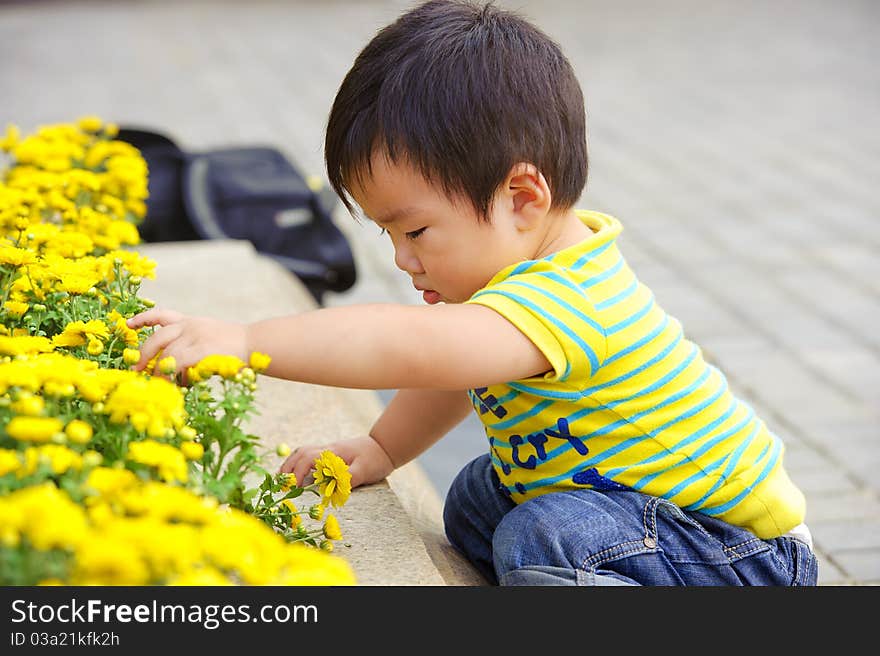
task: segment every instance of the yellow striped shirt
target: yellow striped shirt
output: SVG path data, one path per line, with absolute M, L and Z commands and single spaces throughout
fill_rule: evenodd
M 805 499 L 783 469 L 783 444 L 745 402 L 732 395 L 723 374 L 705 361 L 699 347 L 685 337 L 680 323 L 658 305 L 651 291 L 637 279 L 619 251 L 615 240 L 623 228 L 615 218 L 596 212 L 578 210 L 577 215 L 595 233 L 582 242 L 544 258 L 522 262 L 504 269 L 466 302 L 487 305 L 509 320 L 539 347 L 554 369 L 544 375 L 470 391 L 471 399 L 486 430 L 495 469 L 514 501 L 519 502 L 549 492 L 582 488 L 630 489 L 671 500 L 684 509 L 699 511 L 746 528 L 765 539 L 781 535 L 805 520 Z

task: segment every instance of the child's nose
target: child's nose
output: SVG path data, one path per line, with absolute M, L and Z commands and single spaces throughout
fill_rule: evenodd
M 395 248 L 395 263 L 398 268 L 407 273 L 414 274 L 424 273 L 419 260 L 415 255 L 412 249 L 408 248 L 404 245 Z

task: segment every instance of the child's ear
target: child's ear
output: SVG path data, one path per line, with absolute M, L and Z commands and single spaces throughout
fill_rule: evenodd
M 514 165 L 510 170 L 502 188 L 506 206 L 514 215 L 518 226 L 522 229 L 530 229 L 534 227 L 537 221 L 549 213 L 552 199 L 550 190 L 546 180 L 541 172 L 531 163 L 522 162 Z

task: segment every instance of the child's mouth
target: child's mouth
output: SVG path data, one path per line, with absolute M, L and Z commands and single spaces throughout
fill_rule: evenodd
M 424 290 L 423 293 L 423 300 L 428 304 L 432 305 L 438 303 L 441 299 L 441 295 L 437 292 L 433 290 Z

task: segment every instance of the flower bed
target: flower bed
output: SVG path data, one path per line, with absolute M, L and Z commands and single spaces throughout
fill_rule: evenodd
M 223 354 L 209 356 L 188 371 L 189 386 L 181 388 L 173 378 L 174 362 L 159 359 L 141 373 L 130 370 L 149 331 L 128 329 L 126 319 L 154 304 L 137 293 L 143 279 L 155 276 L 155 263 L 133 250 L 140 241 L 137 226 L 146 214 L 148 168 L 137 149 L 114 138 L 116 127 L 86 116 L 74 124 L 45 126 L 23 139 L 12 125 L 0 143 L 11 161 L 0 177 L 0 546 L 0 585 L 68 584 L 83 585 L 354 584 L 353 573 L 347 562 L 330 552 L 342 537 L 332 509 L 345 503 L 351 491 L 349 469 L 339 457 L 326 450 L 316 462 L 316 482 L 303 487 L 289 475 L 269 473 L 261 465 L 260 439 L 241 428 L 253 411 L 258 375 L 268 364 L 267 356 L 255 352 L 247 363 Z

